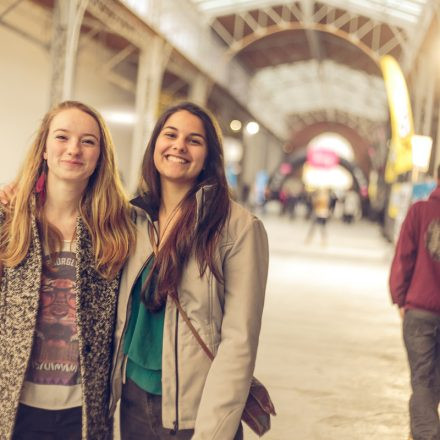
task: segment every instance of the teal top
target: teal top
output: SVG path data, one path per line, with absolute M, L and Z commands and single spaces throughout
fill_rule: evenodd
M 151 258 L 142 272 L 133 289 L 132 298 L 131 314 L 124 338 L 124 354 L 128 357 L 127 362 L 126 375 L 141 388 L 150 393 L 158 395 L 162 394 L 161 378 L 162 366 L 162 350 L 165 307 L 154 313 L 150 312 L 145 306 L 141 299 L 141 290 L 143 282 L 147 279 L 152 266 L 153 258 Z M 152 293 L 150 288 L 148 294 Z

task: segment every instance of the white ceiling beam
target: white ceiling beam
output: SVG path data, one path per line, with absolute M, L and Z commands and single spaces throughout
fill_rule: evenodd
M 366 23 L 359 28 L 354 32 L 354 35 L 361 40 L 364 37 L 370 32 L 372 31 L 373 27 L 374 26 L 372 21 L 367 21 Z
M 398 40 L 394 37 L 388 41 L 388 42 L 381 46 L 379 52 L 381 56 L 388 54 L 389 52 L 399 45 L 399 44 Z
M 379 21 L 385 24 L 392 24 L 404 28 L 413 28 L 415 23 L 412 22 L 407 19 L 399 18 L 394 15 L 396 12 L 395 8 L 391 6 L 387 8 L 386 4 L 378 8 L 376 4 L 370 0 L 363 0 L 362 4 L 358 3 L 354 3 L 346 0 L 319 0 L 323 3 L 325 3 L 330 6 L 356 14 L 361 15 L 367 18 Z
M 305 20 L 304 19 L 304 12 L 295 4 L 297 3 L 293 3 L 289 2 L 292 4 L 287 4 L 286 6 L 290 11 L 293 16 L 299 21 Z M 308 3 L 310 3 L 310 0 L 309 1 Z
M 9 13 L 17 7 L 23 0 L 15 0 L 15 1 L 5 8 L 0 14 L 0 20 L 1 20 Z
M 327 5 L 322 5 L 315 13 L 313 17 L 314 22 L 319 22 L 326 17 L 327 13 L 328 13 L 328 9 Z
M 264 8 L 263 11 L 277 24 L 281 23 L 282 19 L 280 15 L 272 8 Z
M 246 12 L 241 14 L 240 14 L 242 18 L 248 25 L 252 30 L 254 32 L 258 32 L 261 26 L 259 24 L 253 17 L 250 13 Z
M 322 49 L 319 38 L 318 34 L 314 31 L 310 29 L 306 29 L 306 36 L 312 57 L 320 61 L 324 58 L 322 53 Z M 313 15 L 314 10 L 313 3 L 308 0 L 301 0 L 302 2 L 301 4 L 303 12 L 303 20 L 306 25 L 313 23 L 314 18 Z
M 344 14 L 339 17 L 332 23 L 335 27 L 339 29 L 341 28 L 351 20 L 352 16 L 349 12 L 345 12 Z
M 390 25 L 389 27 L 393 34 L 396 39 L 401 46 L 405 46 L 407 44 L 408 38 L 406 35 L 395 26 Z
M 241 16 L 242 15 L 236 15 L 234 18 L 233 38 L 235 40 L 239 40 L 243 38 L 244 36 L 244 26 L 245 22 Z
M 436 3 L 438 8 L 438 1 L 428 1 L 425 5 L 422 12 L 421 16 L 419 18 L 416 29 L 419 31 L 415 32 L 412 38 L 410 39 L 408 49 L 404 55 L 401 63 L 404 73 L 408 73 L 411 68 L 414 64 L 414 62 L 426 36 L 426 33 L 429 28 L 434 17 Z
M 234 43 L 234 36 L 230 34 L 228 30 L 218 21 L 217 20 L 212 23 L 212 27 L 228 46 L 232 46 Z

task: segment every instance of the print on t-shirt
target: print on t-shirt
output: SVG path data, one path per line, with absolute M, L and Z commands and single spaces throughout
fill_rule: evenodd
M 70 251 L 61 251 L 57 256 L 54 267 L 47 265 L 48 257 L 45 258 L 43 266 L 42 285 L 40 295 L 40 304 L 32 353 L 25 381 L 45 385 L 59 385 L 70 386 L 80 383 L 79 366 L 79 347 L 76 320 L 75 267 L 75 253 Z

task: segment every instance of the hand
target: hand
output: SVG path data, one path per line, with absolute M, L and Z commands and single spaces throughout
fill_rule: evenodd
M 403 319 L 405 314 L 405 308 L 403 307 L 399 307 L 399 313 L 401 318 Z
M 11 183 L 4 186 L 4 187 L 0 188 L 0 202 L 4 205 L 8 205 L 11 200 L 12 200 L 16 193 L 16 185 L 15 183 Z

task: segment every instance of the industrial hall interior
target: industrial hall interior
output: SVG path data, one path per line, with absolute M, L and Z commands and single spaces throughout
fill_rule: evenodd
M 182 101 L 195 102 L 216 117 L 222 133 L 225 173 L 232 198 L 261 220 L 269 239 L 269 270 L 254 374 L 268 390 L 277 414 L 271 416 L 271 428 L 263 437 L 268 440 L 406 440 L 413 437 L 408 403 L 412 392 L 408 357 L 402 334 L 402 319 L 389 291 L 390 269 L 404 218 L 412 205 L 428 198 L 437 185 L 437 169 L 440 163 L 440 0 L 0 0 L 0 129 L 2 136 L 0 160 L 0 188 L 14 181 L 45 113 L 60 101 L 73 100 L 84 102 L 98 110 L 108 126 L 116 149 L 117 168 L 128 197 L 137 194 L 144 152 L 158 116 L 167 108 Z M 244 423 L 245 440 L 260 438 Z M 119 417 L 115 417 L 115 439 L 119 439 Z

